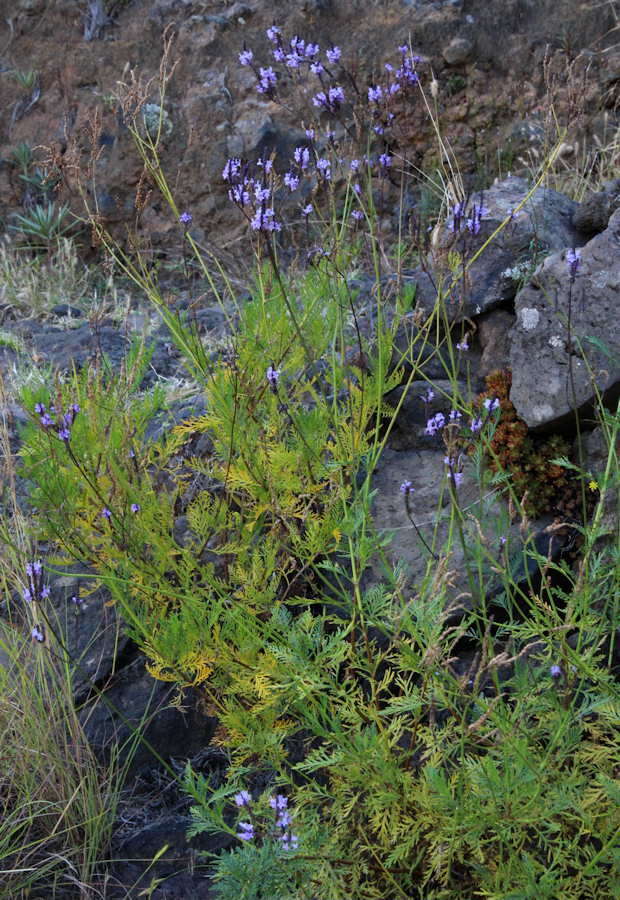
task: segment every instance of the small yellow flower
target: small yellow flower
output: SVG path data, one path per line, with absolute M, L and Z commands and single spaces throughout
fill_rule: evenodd
M 588 486 L 591 491 L 595 491 L 599 489 L 599 486 L 596 480 L 592 479 L 589 483 Z

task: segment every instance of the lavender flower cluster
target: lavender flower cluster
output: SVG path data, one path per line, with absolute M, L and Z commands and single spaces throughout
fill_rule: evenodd
M 41 602 L 50 597 L 50 587 L 44 583 L 43 568 L 41 560 L 27 563 L 25 567 L 27 586 L 23 591 L 22 595 L 25 602 L 31 605 Z M 45 632 L 43 624 L 35 624 L 31 630 L 31 637 L 37 642 L 42 644 L 45 640 Z
M 458 233 L 465 230 L 474 235 L 480 234 L 481 224 L 483 218 L 489 215 L 489 211 L 483 204 L 483 198 L 481 193 L 479 203 L 473 201 L 470 206 L 468 198 L 453 205 L 450 218 L 447 224 L 447 228 L 454 233 Z
M 23 599 L 28 603 L 33 603 L 40 602 L 50 596 L 50 587 L 44 584 L 43 568 L 41 560 L 26 564 L 25 568 L 27 581 L 28 586 L 23 590 Z
M 56 436 L 67 444 L 70 440 L 71 434 L 71 428 L 80 409 L 79 404 L 72 404 L 69 408 L 67 412 L 59 414 L 56 419 L 56 410 L 54 405 L 50 405 L 49 411 L 44 404 L 39 402 L 35 404 L 34 411 L 40 417 L 39 422 L 45 431 L 50 431 L 56 428 Z
M 249 163 L 244 163 L 238 158 L 232 158 L 227 161 L 222 173 L 223 180 L 230 185 L 228 193 L 229 199 L 241 210 L 248 220 L 253 230 L 265 233 L 273 233 L 281 230 L 281 224 L 276 219 L 272 196 L 273 192 L 273 161 L 261 159 L 256 165 L 261 171 L 259 178 L 252 174 Z
M 269 799 L 269 804 L 274 813 L 274 823 L 270 831 L 270 836 L 275 838 L 284 850 L 298 850 L 299 842 L 298 836 L 291 832 L 292 818 L 288 806 L 288 798 L 282 794 L 278 794 Z M 237 826 L 239 830 L 237 834 L 238 839 L 247 842 L 255 840 L 259 835 L 259 829 L 251 814 L 252 798 L 250 793 L 246 790 L 242 790 L 233 797 L 237 807 L 247 809 L 250 814 L 251 821 L 239 822 Z

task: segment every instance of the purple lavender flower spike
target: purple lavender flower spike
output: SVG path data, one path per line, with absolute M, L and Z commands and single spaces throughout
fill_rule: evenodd
M 379 162 L 382 168 L 385 169 L 389 168 L 391 166 L 393 159 L 391 155 L 387 153 L 384 153 L 379 156 Z
M 485 398 L 483 403 L 484 407 L 489 413 L 495 410 L 500 408 L 500 400 L 497 398 Z
M 108 520 L 110 520 L 112 516 L 112 514 L 110 510 L 106 507 L 104 507 L 100 514 L 103 517 Z
M 276 25 L 272 25 L 271 27 L 266 30 L 266 35 L 269 40 L 274 43 L 277 43 L 279 39 L 281 33 L 281 29 Z
M 475 417 L 477 418 L 472 419 L 470 425 L 470 429 L 472 433 L 477 433 L 482 428 L 483 420 L 479 417 Z
M 277 389 L 278 382 L 281 374 L 281 371 L 277 369 L 271 364 L 266 371 L 266 377 L 271 389 L 275 392 Z
M 362 211 L 356 209 L 351 212 L 351 216 L 355 221 L 359 222 L 363 220 L 364 219 L 364 215 Z
M 436 434 L 445 424 L 445 417 L 440 411 L 428 420 L 425 430 L 425 434 L 432 436 Z
M 406 479 L 400 486 L 400 492 L 407 498 L 414 490 L 412 482 Z
M 271 66 L 267 67 L 261 67 L 259 70 L 259 82 L 257 86 L 257 92 L 271 95 L 277 82 L 277 75 Z
M 340 60 L 341 56 L 341 48 L 335 46 L 330 49 L 327 49 L 326 54 L 328 61 L 332 64 L 336 64 Z
M 330 162 L 326 159 L 322 158 L 322 159 L 317 160 L 316 167 L 317 169 L 325 180 L 329 180 L 331 175 L 331 167 Z
M 299 185 L 300 181 L 298 176 L 291 172 L 287 172 L 284 176 L 284 184 L 292 191 L 296 190 Z
M 39 402 L 34 405 L 34 410 L 37 414 L 42 415 L 45 413 L 46 409 L 45 404 Z
M 34 640 L 40 643 L 44 642 L 45 638 L 43 628 L 39 625 L 35 625 L 31 631 L 31 635 Z
M 435 392 L 429 386 L 424 393 L 419 396 L 425 403 L 429 403 L 435 398 Z
M 274 797 L 270 798 L 269 803 L 272 809 L 280 811 L 286 810 L 288 806 L 288 798 L 282 794 L 278 794 Z
M 243 790 L 238 793 L 234 795 L 234 799 L 235 803 L 238 807 L 248 807 L 251 803 L 252 799 L 250 794 L 247 790 Z
M 191 213 L 185 210 L 179 217 L 179 223 L 184 226 L 188 226 L 193 222 L 193 217 Z
M 241 160 L 238 158 L 229 158 L 222 172 L 222 176 L 224 181 L 230 182 L 240 174 L 241 166 Z
M 562 675 L 562 671 L 560 665 L 555 664 L 550 667 L 550 674 L 553 679 L 559 679 Z
M 238 838 L 244 841 L 250 841 L 254 839 L 254 828 L 252 824 L 248 822 L 241 822 L 237 824 L 240 830 L 237 834 Z
M 297 147 L 294 151 L 294 161 L 303 171 L 308 167 L 310 158 L 310 154 L 307 147 Z
M 313 209 L 313 207 L 311 203 L 310 203 L 303 207 L 301 211 L 304 216 L 307 217 L 312 213 Z
M 569 274 L 571 279 L 575 278 L 580 267 L 581 259 L 581 255 L 579 249 L 571 248 L 566 254 L 566 261 L 568 265 Z
M 372 103 L 378 103 L 382 100 L 383 96 L 383 91 L 380 85 L 376 85 L 376 86 L 368 88 L 368 101 Z
M 141 511 L 141 507 L 140 505 L 136 503 L 132 503 L 130 508 L 132 513 L 136 514 Z
M 465 337 L 462 341 L 456 344 L 456 349 L 462 352 L 468 351 L 469 350 L 469 346 L 467 337 Z

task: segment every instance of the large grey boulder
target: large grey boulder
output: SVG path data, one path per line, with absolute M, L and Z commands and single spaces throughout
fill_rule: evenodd
M 508 218 L 524 199 L 531 188 L 526 179 L 514 176 L 495 184 L 487 191 L 475 194 L 469 199 L 459 222 L 451 215 L 446 223 L 435 230 L 432 269 L 434 284 L 441 284 L 449 320 L 454 321 L 481 314 L 514 299 L 522 281 L 547 254 L 563 248 L 581 246 L 585 241 L 574 228 L 572 220 L 577 205 L 567 197 L 549 188 L 539 187 L 467 270 L 464 276 L 452 273 L 451 264 L 456 251 L 466 261 L 472 258 L 502 223 Z M 484 209 L 478 233 L 473 233 L 466 224 L 480 204 Z M 430 314 L 434 297 L 421 290 L 417 306 Z
M 618 321 L 620 301 L 620 209 L 613 214 L 606 230 L 592 239 L 581 250 L 578 271 L 571 279 L 569 260 L 570 248 L 549 256 L 516 297 L 516 323 L 512 333 L 510 360 L 513 373 L 511 399 L 520 417 L 532 428 L 562 427 L 571 423 L 576 409 L 585 415 L 599 392 L 607 402 L 613 402 L 620 389 L 620 327 Z

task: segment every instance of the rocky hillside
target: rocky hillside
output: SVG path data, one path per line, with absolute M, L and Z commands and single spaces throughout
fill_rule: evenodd
M 299 139 L 304 109 L 308 109 L 307 87 L 292 80 L 278 100 L 257 92 L 255 72 L 237 62 L 243 46 L 253 49 L 256 60 L 267 66 L 270 46 L 264 32 L 276 20 L 286 34 L 328 46 L 338 45 L 356 91 L 364 94 L 404 40 L 422 60 L 419 69 L 427 87 L 433 77 L 441 130 L 453 148 L 463 171 L 471 173 L 476 187 L 486 187 L 495 175 L 513 173 L 536 161 L 566 126 L 561 157 L 574 166 L 587 148 L 606 141 L 616 130 L 620 60 L 617 4 L 571 0 L 508 0 L 499 4 L 481 0 L 389 0 L 382 2 L 308 0 L 270 4 L 257 0 L 239 0 L 233 3 L 197 0 L 3 0 L 0 30 L 0 216 L 6 220 L 44 198 L 54 197 L 82 214 L 84 198 L 108 226 L 135 220 L 137 191 L 141 196 L 139 226 L 157 245 L 176 227 L 158 193 L 141 181 L 141 170 L 118 98 L 119 84 L 138 86 L 152 116 L 160 114 L 157 85 L 165 34 L 173 38 L 168 62 L 174 73 L 168 82 L 162 117 L 161 162 L 174 185 L 178 208 L 192 208 L 196 238 L 233 239 L 240 220 L 225 202 L 221 172 L 228 156 L 254 157 L 273 152 L 288 158 Z M 432 174 L 438 159 L 437 145 L 422 98 L 409 102 L 399 117 L 399 131 L 390 148 L 416 170 Z M 88 160 L 96 162 L 88 177 L 77 177 Z M 52 177 L 41 190 L 38 169 Z

